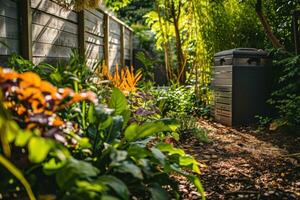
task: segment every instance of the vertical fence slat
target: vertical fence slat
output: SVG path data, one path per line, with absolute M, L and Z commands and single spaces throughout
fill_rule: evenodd
M 121 63 L 122 67 L 125 67 L 125 27 L 121 24 L 120 23 L 121 31 L 121 43 L 120 47 L 121 51 L 121 57 L 120 55 L 121 59 Z
M 130 37 L 129 41 L 130 47 L 130 66 L 133 66 L 133 32 L 130 32 Z
M 85 38 L 85 23 L 84 10 L 83 10 L 78 13 L 78 51 L 80 56 L 83 57 L 85 56 L 86 49 Z
M 31 4 L 31 0 L 20 0 L 18 5 L 20 21 L 20 52 L 22 56 L 26 59 L 32 60 L 32 17 Z
M 104 16 L 104 52 L 105 64 L 106 64 L 108 68 L 109 66 L 109 34 L 110 30 L 109 25 L 109 16 L 110 15 L 106 14 Z

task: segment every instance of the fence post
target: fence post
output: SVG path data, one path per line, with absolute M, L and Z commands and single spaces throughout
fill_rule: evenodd
M 25 59 L 32 60 L 32 17 L 31 4 L 31 0 L 20 0 L 22 1 L 17 1 L 19 2 L 18 7 L 19 11 L 20 23 L 20 52 L 21 54 Z
M 299 25 L 299 21 L 300 11 L 294 11 L 293 14 L 292 18 L 293 28 L 294 37 L 295 45 L 295 52 L 297 55 L 300 54 L 300 42 Z
M 121 52 L 121 63 L 122 67 L 125 67 L 125 29 L 124 25 L 120 24 L 121 32 L 121 46 L 120 44 Z
M 109 62 L 109 34 L 110 30 L 109 25 L 109 15 L 106 13 L 105 12 L 104 19 L 104 57 L 106 66 L 110 69 Z
M 133 33 L 131 30 L 130 34 L 130 38 L 129 42 L 130 48 L 130 66 L 133 66 Z
M 83 58 L 85 58 L 86 45 L 85 42 L 85 18 L 84 13 L 85 11 L 83 10 L 78 13 L 78 51 L 79 55 Z

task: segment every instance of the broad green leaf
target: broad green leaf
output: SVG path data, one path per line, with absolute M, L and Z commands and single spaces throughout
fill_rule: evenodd
M 130 145 L 130 146 L 127 150 L 128 153 L 130 157 L 133 157 L 135 159 L 142 159 L 150 155 L 150 152 L 144 148 L 143 148 L 138 145 Z
M 135 178 L 142 179 L 143 179 L 143 175 L 141 169 L 139 167 L 132 163 L 128 161 L 124 161 L 126 162 L 122 162 L 121 165 L 120 165 L 115 169 L 119 172 L 123 173 L 127 173 L 132 174 Z
M 191 156 L 180 156 L 179 159 L 179 165 L 182 166 L 190 167 L 193 171 L 199 174 L 200 174 L 199 165 L 199 163 Z
M 67 162 L 63 167 L 56 175 L 56 180 L 59 187 L 63 189 L 66 188 L 70 187 L 75 184 L 76 180 L 79 179 L 83 178 L 87 179 L 92 177 L 96 177 L 99 173 L 99 170 L 96 168 L 91 164 L 87 162 L 74 159 L 75 158 L 70 158 Z
M 112 124 L 113 120 L 113 119 L 110 115 L 104 122 L 100 122 L 100 123 L 98 127 L 98 129 L 103 130 L 107 128 Z
M 109 104 L 109 108 L 111 108 L 115 110 L 114 114 L 117 115 L 121 115 L 122 112 L 127 109 L 127 105 L 128 105 L 126 98 L 122 92 L 119 89 L 115 88 L 114 87 L 112 94 Z
M 151 150 L 152 153 L 155 158 L 164 166 L 166 163 L 166 157 L 159 149 L 152 147 Z
M 124 122 L 123 123 L 123 127 L 124 129 L 127 125 L 131 115 L 131 111 L 129 109 L 125 109 L 127 110 L 124 110 L 121 114 L 123 118 Z
M 19 134 L 17 134 L 15 141 L 15 145 L 19 147 L 23 147 L 27 144 L 29 140 L 33 135 L 31 132 L 32 131 L 27 130 L 25 131 L 19 132 Z
M 128 141 L 132 141 L 133 140 L 137 137 L 138 133 L 137 128 L 138 130 L 139 125 L 134 123 L 130 125 L 130 127 L 129 125 L 125 131 L 125 137 Z
M 179 154 L 177 155 L 184 156 L 185 154 L 185 153 L 182 149 L 176 148 L 175 148 L 170 144 L 162 143 L 160 143 L 156 145 L 156 148 L 160 149 L 159 150 L 163 152 L 167 152 L 170 155 Z
M 101 182 L 103 184 L 108 186 L 116 192 L 121 198 L 125 200 L 129 199 L 129 191 L 127 187 L 124 183 L 124 182 L 117 178 L 113 176 L 102 176 L 98 178 L 97 181 Z
M 175 122 L 171 120 L 156 120 L 158 121 L 150 122 L 146 123 L 140 126 L 133 124 L 126 129 L 125 133 L 125 137 L 128 141 L 132 141 L 154 135 L 158 133 L 166 131 L 170 131 L 171 132 L 176 130 L 178 126 L 179 125 Z
M 53 145 L 52 141 L 39 137 L 32 137 L 29 142 L 28 145 L 29 156 L 29 160 L 34 163 L 39 163 L 43 161 L 44 161 Z
M 6 134 L 5 132 L 8 142 L 10 143 L 14 141 L 16 137 L 17 134 L 21 132 L 21 131 L 18 125 L 15 121 L 10 121 L 12 120 L 6 122 Z
M 91 182 L 79 180 L 76 181 L 76 186 L 83 190 L 90 191 L 98 192 L 102 192 L 106 190 L 106 188 L 103 183 L 96 181 L 98 182 Z

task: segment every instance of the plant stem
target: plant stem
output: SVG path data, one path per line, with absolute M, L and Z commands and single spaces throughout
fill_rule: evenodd
M 16 166 L 4 157 L 5 156 L 0 155 L 0 164 L 1 164 L 9 171 L 21 182 L 24 187 L 25 188 L 30 200 L 36 200 L 36 199 L 31 189 L 30 185 L 21 172 Z

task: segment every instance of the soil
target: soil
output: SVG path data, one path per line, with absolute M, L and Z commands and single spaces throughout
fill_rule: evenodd
M 192 155 L 202 164 L 204 164 L 201 168 L 202 173 L 199 177 L 204 187 L 207 199 L 217 200 L 228 199 L 285 200 L 289 200 L 300 199 L 300 158 L 290 154 L 300 153 L 300 137 L 295 135 L 291 135 L 278 132 L 258 131 L 257 127 L 252 126 L 246 127 L 230 128 L 220 124 L 201 119 L 199 122 L 203 128 L 207 130 L 210 141 L 209 143 L 204 143 L 192 137 L 187 139 L 179 144 L 186 152 Z M 183 177 L 178 177 L 180 184 L 180 189 L 183 199 L 200 199 L 200 195 L 196 191 L 196 189 L 192 186 Z

